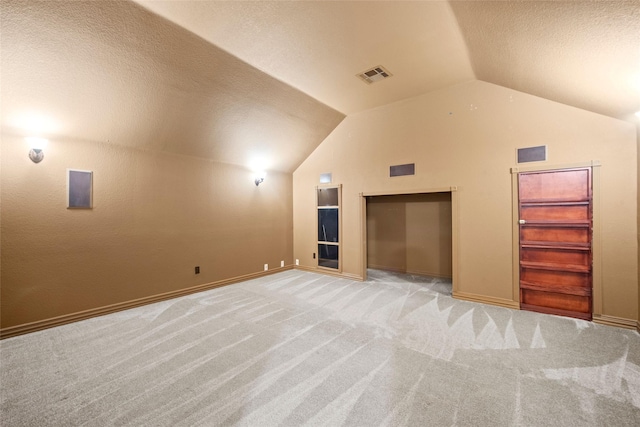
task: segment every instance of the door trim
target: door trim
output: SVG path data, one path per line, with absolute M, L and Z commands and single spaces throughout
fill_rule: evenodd
M 592 257 L 593 261 L 592 276 L 592 317 L 601 317 L 603 309 L 601 236 L 600 226 L 601 222 L 600 203 L 600 168 L 601 164 L 599 160 L 591 160 L 593 161 L 570 164 L 518 167 L 511 168 L 512 199 L 512 299 L 520 308 L 520 259 L 519 255 L 520 237 L 518 220 L 519 216 L 518 174 L 522 172 L 538 172 L 582 168 L 592 168 L 592 219 L 593 223 L 592 240 Z

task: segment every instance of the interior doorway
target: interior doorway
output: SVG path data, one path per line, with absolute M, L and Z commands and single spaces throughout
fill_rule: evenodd
M 446 278 L 450 280 L 454 279 L 454 224 L 453 217 L 454 207 L 453 192 L 449 190 L 401 194 L 385 194 L 367 195 L 363 197 L 363 211 L 364 233 L 363 240 L 363 277 L 366 278 L 366 268 L 426 276 Z

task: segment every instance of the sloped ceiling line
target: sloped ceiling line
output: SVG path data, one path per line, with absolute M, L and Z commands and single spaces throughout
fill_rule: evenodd
M 181 27 L 131 2 L 114 2 L 70 1 L 57 3 L 54 9 L 49 2 L 11 1 L 1 3 L 2 55 L 2 132 L 25 134 L 42 133 L 51 138 L 105 141 L 131 147 L 209 158 L 220 162 L 248 166 L 257 159 L 267 169 L 292 172 L 343 119 L 344 115 L 281 81 L 266 74 Z M 55 123 L 43 129 L 33 126 L 35 116 Z
M 628 1 L 593 2 L 589 1 L 512 1 L 508 2 L 472 1 L 452 1 L 451 6 L 469 50 L 471 62 L 478 79 L 608 116 L 635 121 L 632 114 L 640 108 L 640 2 Z
M 347 115 L 475 79 L 492 83 L 605 115 L 640 122 L 633 114 L 640 109 L 640 2 L 624 1 L 599 2 L 523 1 L 314 2 L 124 1 L 60 1 L 54 9 L 47 1 L 7 0 L 0 2 L 2 40 L 2 132 L 25 132 L 21 115 L 50 115 L 49 136 L 110 142 L 139 148 L 163 150 L 246 166 L 251 159 L 262 156 L 266 168 L 292 172 Z M 364 85 L 355 75 L 375 64 L 384 64 L 395 76 L 373 85 Z

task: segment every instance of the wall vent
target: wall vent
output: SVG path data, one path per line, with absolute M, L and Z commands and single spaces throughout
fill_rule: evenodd
M 411 164 L 407 164 L 390 166 L 390 177 L 403 176 L 411 175 L 415 175 L 415 165 L 416 164 L 412 163 Z
M 369 84 L 391 77 L 392 75 L 388 70 L 381 66 L 378 66 L 371 69 L 356 75 L 364 81 Z
M 545 145 L 532 147 L 520 148 L 517 149 L 517 163 L 522 163 L 543 161 L 547 161 L 547 146 Z

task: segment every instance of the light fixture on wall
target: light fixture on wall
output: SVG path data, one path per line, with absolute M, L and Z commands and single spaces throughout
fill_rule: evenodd
M 254 181 L 256 186 L 260 186 L 258 185 L 263 182 L 266 176 L 266 174 L 264 171 L 260 171 L 255 173 L 255 181 Z
M 48 140 L 44 138 L 34 137 L 26 137 L 25 140 L 30 145 L 29 157 L 34 163 L 38 163 L 43 160 L 44 156 L 43 149 L 47 146 Z

